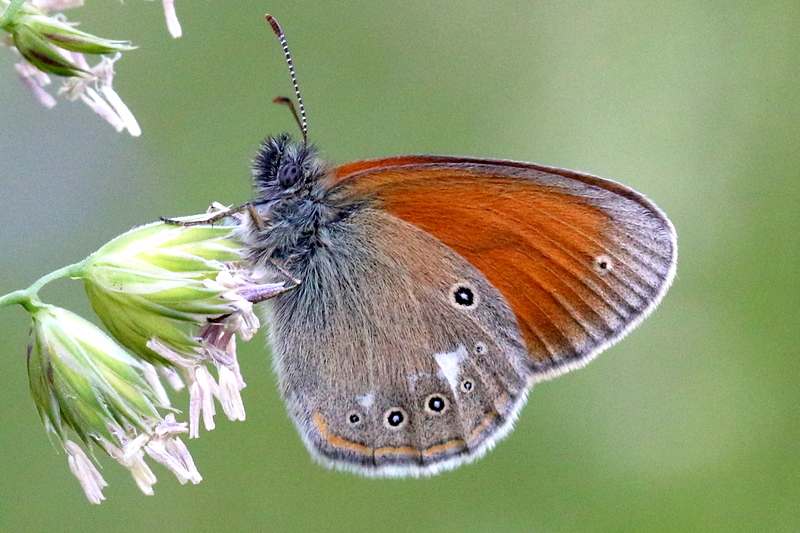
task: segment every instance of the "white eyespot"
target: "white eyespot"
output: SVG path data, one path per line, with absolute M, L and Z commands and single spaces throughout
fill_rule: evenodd
M 440 415 L 447 411 L 449 407 L 449 401 L 443 394 L 435 393 L 430 395 L 425 399 L 424 406 L 425 410 L 430 414 L 435 415 Z
M 434 358 L 439 368 L 439 374 L 448 381 L 452 390 L 456 390 L 461 363 L 468 355 L 467 351 L 463 345 L 459 345 L 455 351 L 451 352 L 443 352 L 434 354 Z
M 449 302 L 455 307 L 459 309 L 473 309 L 478 305 L 479 297 L 477 292 L 471 283 L 464 281 L 462 281 L 455 284 L 450 288 L 449 295 Z
M 408 417 L 406 412 L 401 407 L 392 407 L 384 413 L 383 420 L 384 426 L 391 430 L 396 430 L 404 427 L 407 423 Z
M 473 350 L 476 355 L 482 355 L 487 353 L 488 350 L 488 346 L 483 342 L 479 341 L 474 344 Z
M 613 270 L 613 263 L 611 259 L 608 255 L 603 254 L 594 258 L 593 264 L 594 270 L 598 273 L 602 275 L 609 273 Z
M 374 400 L 374 394 L 372 392 L 356 397 L 357 402 L 366 409 L 369 410 L 373 404 Z
M 468 378 L 461 381 L 459 385 L 459 389 L 462 393 L 469 394 L 475 390 L 475 384 L 473 380 Z

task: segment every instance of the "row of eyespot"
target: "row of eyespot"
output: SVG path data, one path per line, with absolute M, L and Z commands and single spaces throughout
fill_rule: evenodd
M 407 415 L 403 409 L 399 407 L 395 407 L 388 410 L 384 413 L 384 424 L 391 429 L 396 429 L 401 427 L 407 419 Z M 428 397 L 425 402 L 425 409 L 430 413 L 436 415 L 444 413 L 449 408 L 449 401 L 444 397 L 437 394 L 433 394 Z M 348 415 L 347 419 L 351 426 L 358 426 L 362 421 L 362 416 L 356 412 L 352 412 Z M 470 393 L 474 388 L 474 384 L 470 379 L 465 379 L 460 384 L 459 388 L 464 393 Z
M 455 304 L 465 307 L 475 307 L 476 303 L 474 291 L 468 286 L 457 284 L 451 291 L 451 296 Z M 408 417 L 401 407 L 394 407 L 384 413 L 384 424 L 391 429 L 397 429 L 403 426 Z M 425 408 L 429 413 L 437 415 L 446 411 L 449 406 L 448 400 L 444 397 L 434 393 L 426 399 Z M 352 412 L 346 416 L 350 426 L 359 426 L 362 421 L 362 415 L 356 412 Z M 474 387 L 472 380 L 466 379 L 460 383 L 459 389 L 464 393 L 470 393 Z M 482 354 L 488 349 L 484 343 L 479 342 L 475 344 L 475 353 Z

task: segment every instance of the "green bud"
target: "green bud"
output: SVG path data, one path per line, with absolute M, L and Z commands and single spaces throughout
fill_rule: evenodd
M 125 51 L 135 48 L 127 41 L 110 40 L 101 38 L 79 30 L 69 24 L 43 14 L 37 13 L 32 7 L 19 11 L 4 28 L 12 34 L 14 45 L 28 61 L 42 71 L 67 77 L 90 74 L 57 51 L 56 47 L 74 52 L 92 54 L 104 54 Z
M 93 441 L 105 448 L 105 442 L 120 447 L 124 444 L 122 438 L 140 432 L 149 432 L 162 419 L 156 409 L 157 402 L 155 392 L 142 376 L 142 364 L 129 355 L 100 329 L 72 312 L 54 306 L 39 304 L 32 312 L 34 337 L 28 359 L 28 367 L 31 391 L 38 411 L 47 428 L 58 436 L 62 443 L 66 441 L 67 430 L 74 430 L 87 445 Z
M 86 70 L 81 68 L 58 53 L 54 47 L 44 39 L 42 35 L 35 32 L 25 25 L 16 25 L 12 31 L 13 43 L 23 57 L 41 71 L 67 77 L 88 74 Z
M 158 338 L 179 353 L 190 355 L 196 353 L 199 343 L 191 333 L 210 319 L 233 313 L 236 309 L 220 290 L 207 282 L 226 270 L 225 262 L 241 261 L 240 245 L 232 239 L 233 227 L 183 226 L 155 223 L 136 228 L 114 239 L 89 257 L 85 263 L 82 275 L 88 295 L 95 311 L 115 338 L 142 358 L 155 364 L 165 364 L 164 359 L 146 345 L 151 339 Z
M 51 43 L 61 48 L 75 52 L 91 54 L 104 54 L 131 50 L 136 48 L 127 41 L 112 40 L 104 39 L 76 29 L 74 26 L 45 15 L 22 15 L 16 23 L 17 26 L 22 25 L 27 26 L 32 31 L 38 34 Z
M 188 451 L 177 435 L 187 432 L 187 424 L 176 422 L 173 413 L 162 417 L 156 410 L 162 407 L 156 399 L 157 394 L 143 377 L 143 363 L 130 355 L 97 327 L 71 312 L 51 305 L 32 302 L 28 308 L 33 318 L 34 340 L 29 350 L 28 361 L 30 385 L 35 404 L 48 431 L 54 433 L 69 457 L 70 467 L 91 503 L 100 503 L 103 499 L 102 488 L 107 484 L 85 451 L 69 439 L 69 430 L 75 431 L 89 451 L 95 445 L 130 470 L 137 484 L 145 494 L 151 494 L 156 478 L 144 460 L 145 454 L 168 467 L 183 484 L 189 481 L 197 483 L 202 479 Z

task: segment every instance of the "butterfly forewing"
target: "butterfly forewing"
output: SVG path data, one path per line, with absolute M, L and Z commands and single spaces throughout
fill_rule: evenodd
M 497 288 L 513 310 L 539 380 L 581 365 L 629 331 L 657 305 L 675 275 L 676 241 L 673 227 L 660 210 L 645 197 L 617 183 L 581 173 L 523 163 L 420 156 L 410 157 L 354 163 L 337 168 L 333 176 L 334 188 L 339 194 L 371 199 L 376 206 L 429 233 L 477 268 Z

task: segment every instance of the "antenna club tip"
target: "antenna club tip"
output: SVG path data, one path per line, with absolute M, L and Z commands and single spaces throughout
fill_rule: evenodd
M 272 29 L 276 35 L 281 36 L 283 33 L 281 28 L 277 21 L 273 16 L 269 14 L 265 14 L 265 18 L 269 23 Z
M 307 124 L 305 112 L 299 88 L 293 66 L 287 42 L 280 26 L 275 18 L 269 14 L 265 14 L 265 18 L 271 26 L 274 32 L 281 42 L 288 67 L 295 91 L 300 112 L 299 117 L 291 100 L 285 97 L 276 97 L 273 102 L 287 105 L 291 110 L 301 130 L 303 137 L 304 146 L 307 146 Z

